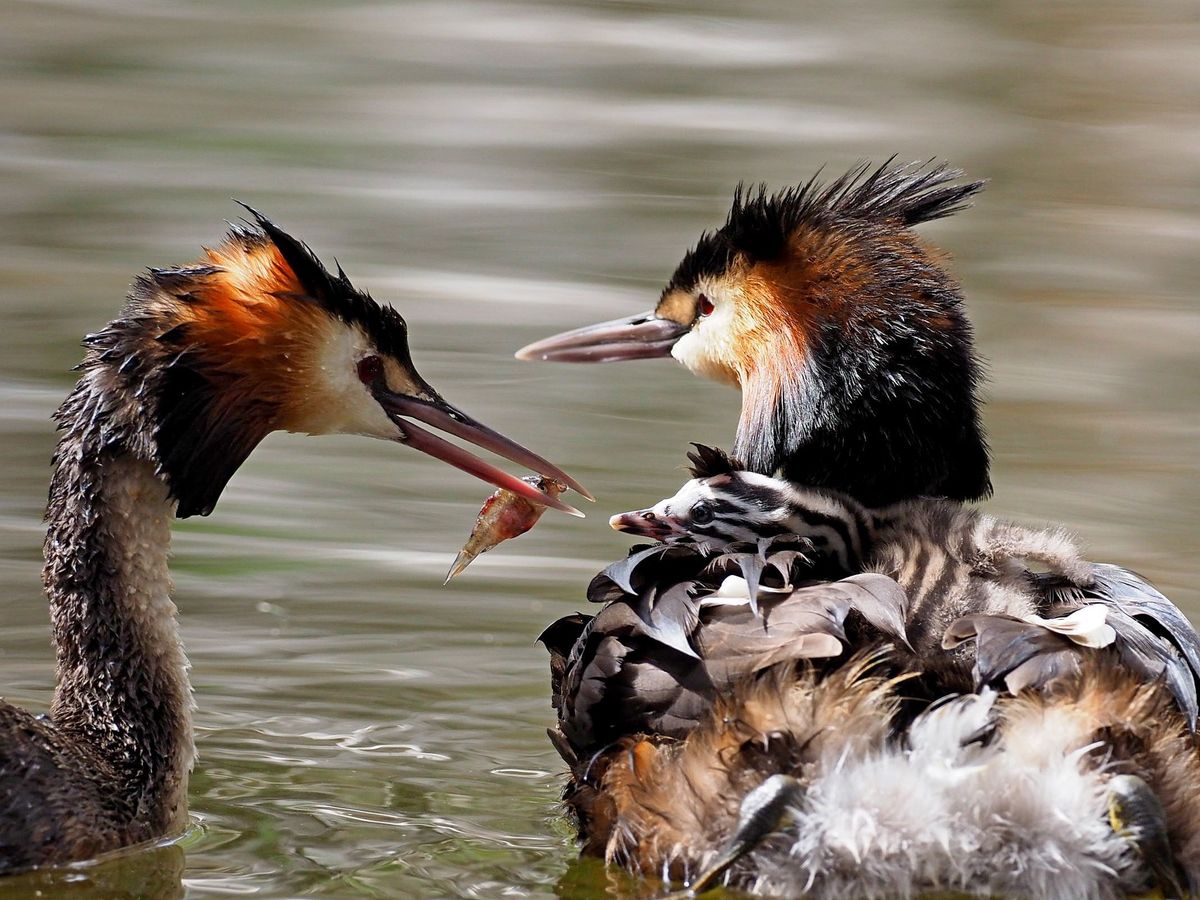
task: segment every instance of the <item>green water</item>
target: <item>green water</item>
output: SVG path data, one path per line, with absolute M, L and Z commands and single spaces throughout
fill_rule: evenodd
M 551 721 L 545 658 L 533 639 L 547 621 L 580 607 L 589 575 L 629 543 L 605 527 L 606 516 L 674 492 L 687 440 L 730 443 L 737 397 L 664 361 L 599 368 L 536 366 L 511 359 L 517 346 L 558 329 L 646 309 L 698 230 L 718 224 L 738 179 L 787 184 L 867 158 L 945 158 L 992 182 L 974 210 L 925 230 L 953 253 L 990 365 L 987 420 L 995 453 L 995 512 L 1074 527 L 1098 557 L 1137 568 L 1199 617 L 1200 387 L 1200 23 L 1193 3 L 883 2 L 534 3 L 0 2 L 0 579 L 0 691 L 11 701 L 43 709 L 53 687 L 47 616 L 39 585 L 40 521 L 53 436 L 48 416 L 70 384 L 78 337 L 115 313 L 129 279 L 144 266 L 186 261 L 219 239 L 237 196 L 270 214 L 409 318 L 417 364 L 450 399 L 561 463 L 600 497 L 586 522 L 548 515 L 536 532 L 485 556 L 447 589 L 439 584 L 487 489 L 400 447 L 351 438 L 271 437 L 232 483 L 214 515 L 177 528 L 173 571 L 196 692 L 199 759 L 190 791 L 195 828 L 182 844 L 90 867 L 4 882 L 0 894 L 111 896 L 601 896 L 638 890 L 575 858 L 555 806 L 562 768 L 542 732 Z

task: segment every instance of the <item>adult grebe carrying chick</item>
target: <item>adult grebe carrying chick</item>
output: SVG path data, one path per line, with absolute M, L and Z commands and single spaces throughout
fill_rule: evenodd
M 653 311 L 553 336 L 520 350 L 521 359 L 594 362 L 673 356 L 692 371 L 738 387 L 743 395 L 733 452 L 753 475 L 734 485 L 743 466 L 698 459 L 686 523 L 664 521 L 665 507 L 639 511 L 617 522 L 661 542 L 694 530 L 696 539 L 640 547 L 593 579 L 588 598 L 606 604 L 596 616 L 567 616 L 545 631 L 558 724 L 551 737 L 571 770 L 565 802 L 578 821 L 582 850 L 644 874 L 702 889 L 717 881 L 772 895 L 906 897 L 943 890 L 981 896 L 1117 897 L 1148 890 L 1191 896 L 1200 880 L 1200 760 L 1195 729 L 1200 639 L 1184 615 L 1148 583 L 1123 568 L 1085 562 L 1061 532 L 1013 528 L 958 505 L 991 493 L 977 393 L 980 369 L 960 287 L 913 226 L 961 210 L 982 185 L 947 167 L 889 163 L 778 191 L 739 188 L 725 222 L 685 253 Z M 786 492 L 753 480 L 767 477 L 791 483 Z

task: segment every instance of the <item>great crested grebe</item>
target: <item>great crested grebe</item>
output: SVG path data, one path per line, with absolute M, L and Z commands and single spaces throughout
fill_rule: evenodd
M 523 360 L 601 362 L 672 356 L 694 372 L 741 388 L 742 406 L 733 453 L 757 472 L 782 474 L 798 483 L 846 491 L 872 507 L 919 495 L 975 500 L 989 494 L 988 454 L 977 411 L 978 364 L 959 286 L 911 230 L 912 225 L 950 215 L 964 206 L 983 182 L 955 183 L 957 170 L 885 165 L 872 172 L 860 166 L 825 187 L 815 180 L 770 196 L 764 188 L 738 190 L 724 227 L 703 235 L 678 265 L 654 311 L 578 329 L 525 346 L 516 355 Z
M 1184 616 L 1145 581 L 1118 567 L 1084 563 L 1066 538 L 1054 532 L 1015 534 L 988 517 L 954 506 L 989 493 L 988 455 L 977 413 L 977 362 L 959 288 L 910 227 L 961 208 L 981 184 L 955 184 L 956 170 L 888 164 L 774 194 L 739 190 L 728 219 L 684 257 L 653 313 L 569 332 L 522 349 L 521 358 L 593 362 L 672 354 L 692 370 L 742 387 L 735 451 L 758 476 L 782 475 L 794 492 L 782 497 L 744 480 L 741 518 L 717 529 L 689 520 L 701 539 L 640 547 L 593 579 L 588 598 L 607 604 L 595 617 L 567 616 L 545 631 L 559 725 L 551 737 L 572 771 L 565 800 L 578 821 L 583 851 L 700 891 L 722 878 L 737 887 L 788 896 L 906 896 L 947 890 L 979 895 L 1114 897 L 1152 888 L 1172 897 L 1193 891 L 1200 875 L 1200 762 L 1195 727 L 1200 640 Z M 907 502 L 927 511 L 877 561 L 864 558 L 863 510 Z M 809 525 L 772 535 L 761 514 L 783 500 Z M 733 479 L 737 467 L 701 453 L 699 476 Z M 669 525 L 644 521 L 649 537 L 672 538 Z M 1000 558 L 992 560 L 970 558 L 991 540 Z M 1012 608 L 989 608 L 999 594 Z
M 420 427 L 412 419 L 450 433 L 586 494 L 574 480 L 544 459 L 460 412 L 419 375 L 410 356 L 406 323 L 398 313 L 356 290 L 341 271 L 331 276 L 307 247 L 252 210 L 257 226 L 235 225 L 223 244 L 192 266 L 152 270 L 135 280 L 120 317 L 86 339 L 80 380 L 54 416 L 62 433 L 56 448 L 47 515 L 44 580 L 50 604 L 58 681 L 48 717 L 0 702 L 0 873 L 75 860 L 180 831 L 185 824 L 187 781 L 194 757 L 188 665 L 177 631 L 167 568 L 170 517 L 209 514 L 231 476 L 262 438 L 273 431 L 362 434 L 408 445 L 494 484 L 563 511 L 575 510 Z

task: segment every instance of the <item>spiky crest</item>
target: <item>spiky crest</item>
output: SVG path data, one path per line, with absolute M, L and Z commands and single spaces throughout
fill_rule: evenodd
M 237 241 L 250 251 L 263 246 L 270 240 L 302 286 L 304 292 L 297 298 L 313 301 L 348 324 L 360 326 L 371 338 L 377 348 L 401 361 L 408 362 L 407 325 L 402 316 L 391 306 L 378 303 L 366 292 L 356 289 L 340 266 L 335 277 L 328 271 L 308 245 L 285 232 L 271 220 L 253 208 L 238 201 L 254 218 L 257 228 L 233 224 L 226 244 Z
M 121 316 L 83 340 L 87 351 L 81 369 L 116 380 L 105 390 L 118 400 L 105 400 L 110 405 L 127 402 L 144 420 L 136 431 L 152 437 L 154 460 L 166 480 L 180 517 L 209 513 L 233 473 L 269 431 L 293 428 L 289 417 L 296 402 L 309 403 L 304 369 L 330 324 L 361 329 L 373 347 L 412 370 L 405 322 L 398 312 L 354 288 L 343 272 L 331 275 L 306 245 L 248 206 L 253 222 L 232 223 L 226 239 L 196 264 L 149 270 L 134 281 Z M 69 403 L 58 418 L 65 428 L 75 421 Z M 77 390 L 91 391 L 88 380 Z
M 689 471 L 693 478 L 700 479 L 723 475 L 728 475 L 738 471 L 744 471 L 746 467 L 740 460 L 731 456 L 721 449 L 693 442 L 694 451 L 689 451 L 687 455 L 690 462 Z
M 752 262 L 775 259 L 783 253 L 791 237 L 807 224 L 824 230 L 851 223 L 866 223 L 905 228 L 950 215 L 967 207 L 972 196 L 983 188 L 985 181 L 954 183 L 964 173 L 943 163 L 923 162 L 896 165 L 894 156 L 876 168 L 864 161 L 827 184 L 820 181 L 820 172 L 802 184 L 769 194 L 766 184 L 738 184 L 726 223 L 716 232 L 705 232 L 692 250 L 685 255 L 667 287 L 667 291 L 692 288 L 700 279 L 721 275 L 740 256 Z

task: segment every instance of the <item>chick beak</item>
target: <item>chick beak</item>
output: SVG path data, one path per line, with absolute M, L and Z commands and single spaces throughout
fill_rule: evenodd
M 669 356 L 673 345 L 691 329 L 672 320 L 658 317 L 652 310 L 632 317 L 595 324 L 560 333 L 525 346 L 515 354 L 517 359 L 568 362 L 605 362 Z
M 609 523 L 614 530 L 633 534 L 664 542 L 673 535 L 682 534 L 683 530 L 672 519 L 659 517 L 650 509 L 643 509 L 618 514 L 611 517 Z
M 468 416 L 435 394 L 428 398 L 416 397 L 376 388 L 373 394 L 400 431 L 396 441 L 425 453 L 483 480 L 527 499 L 578 517 L 584 514 L 568 504 L 539 490 L 524 480 L 509 474 L 408 420 L 415 419 L 527 468 L 538 474 L 571 488 L 589 500 L 595 499 L 579 482 L 548 461 L 519 444 Z

